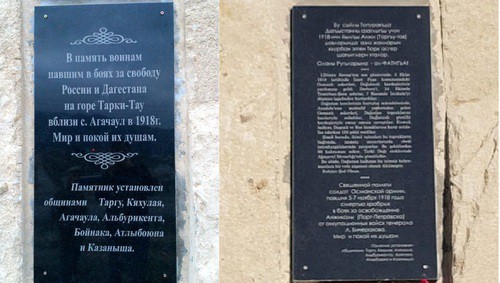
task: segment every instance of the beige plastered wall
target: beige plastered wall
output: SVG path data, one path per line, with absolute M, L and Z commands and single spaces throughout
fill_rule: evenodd
M 220 202 L 220 282 L 290 282 L 290 71 L 289 64 L 290 8 L 298 2 L 289 0 L 220 0 L 220 175 L 221 179 Z M 497 2 L 492 0 L 475 1 L 457 0 L 431 0 L 433 47 L 433 86 L 435 98 L 437 180 L 443 180 L 437 190 L 438 218 L 443 282 L 497 282 L 498 180 L 498 111 Z M 31 184 L 30 160 L 32 149 L 29 136 L 23 135 L 23 128 L 32 123 L 33 116 L 26 115 L 22 105 L 32 105 L 31 64 L 30 17 L 25 15 L 36 1 L 12 1 L 2 0 L 0 4 L 0 186 L 0 282 L 23 282 L 23 248 L 31 239 L 23 239 L 23 205 L 28 212 L 31 204 L 23 198 L 23 184 Z M 208 8 L 201 1 L 187 1 L 188 29 L 194 40 L 186 46 L 187 50 L 198 50 L 182 57 L 191 64 L 184 73 L 197 74 L 197 79 L 187 83 L 189 101 L 200 110 L 189 117 L 192 129 L 208 123 L 203 113 L 208 113 L 211 124 L 218 115 L 207 111 L 216 81 L 205 81 L 203 74 L 217 71 L 216 66 L 200 55 L 213 47 L 212 41 L 195 42 L 203 33 L 202 26 L 209 23 L 214 34 L 216 14 L 205 12 L 201 22 L 193 15 Z M 188 273 L 192 282 L 215 282 L 214 268 L 213 257 L 200 251 L 193 257 L 197 262 Z M 198 173 L 190 179 L 196 193 L 191 201 L 197 203 L 198 212 L 212 224 L 215 216 L 206 214 L 206 202 L 214 185 L 204 188 L 203 174 Z M 190 141 L 193 154 L 204 155 L 203 146 L 216 142 L 200 135 Z M 206 233 L 200 233 L 199 247 L 207 246 Z M 202 166 L 209 166 L 217 160 L 209 160 Z
M 221 167 L 220 282 L 290 282 L 290 17 L 290 9 L 298 1 L 288 0 L 263 1 L 221 0 L 220 11 L 221 92 L 220 109 L 220 129 Z M 498 148 L 498 86 L 497 79 L 498 51 L 497 2 L 493 0 L 478 1 L 454 0 L 430 0 L 431 20 L 433 85 L 435 134 L 436 185 L 439 259 L 441 265 L 440 282 L 497 282 L 498 251 Z M 380 1 L 349 1 L 355 4 L 374 4 Z M 401 5 L 409 1 L 391 1 Z
M 176 177 L 178 282 L 217 282 L 219 278 L 219 198 L 219 128 L 219 34 L 219 4 L 217 0 L 174 0 L 175 42 L 175 87 Z M 149 2 L 168 2 L 168 0 L 0 0 L 0 283 L 33 282 L 33 213 L 34 177 L 33 162 L 34 144 L 33 133 L 34 105 L 33 58 L 34 54 L 33 13 L 35 6 L 43 5 L 94 4 L 111 4 Z

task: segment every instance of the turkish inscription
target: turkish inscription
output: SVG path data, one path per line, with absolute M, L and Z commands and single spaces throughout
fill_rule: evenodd
M 437 278 L 434 181 L 429 11 L 428 7 L 295 7 L 292 11 L 292 45 L 293 155 L 293 275 L 295 280 L 364 280 Z
M 34 275 L 37 282 L 176 282 L 176 239 L 174 139 L 174 68 L 173 3 L 155 3 L 149 4 L 89 5 L 73 6 L 43 6 L 35 8 L 35 188 Z

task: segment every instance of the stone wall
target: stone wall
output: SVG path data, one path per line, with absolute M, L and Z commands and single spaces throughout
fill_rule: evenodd
M 178 143 L 179 198 L 183 201 L 179 208 L 181 244 L 180 248 L 181 274 L 182 282 L 217 282 L 219 264 L 221 282 L 289 282 L 290 274 L 290 44 L 290 8 L 299 2 L 290 0 L 262 1 L 222 0 L 218 16 L 218 1 L 187 0 L 175 1 L 177 14 L 178 79 L 177 83 Z M 439 231 L 442 267 L 441 282 L 497 282 L 498 246 L 498 80 L 498 51 L 497 1 L 430 0 L 433 42 L 433 86 L 435 99 L 436 151 Z M 34 5 L 59 3 L 55 1 L 17 1 L 0 1 L 0 145 L 0 282 L 29 282 L 32 275 L 33 119 L 33 99 L 32 62 L 33 50 L 32 17 Z M 218 41 L 220 33 L 220 119 L 218 107 Z M 220 211 L 218 205 L 218 140 L 220 140 Z M 219 261 L 218 218 L 220 212 L 220 257 Z M 220 138 L 216 132 L 219 124 Z M 221 24 L 217 31 L 219 16 Z
M 476 281 L 480 278 L 479 282 L 497 282 L 498 278 L 496 271 L 498 264 L 498 180 L 498 54 L 498 2 L 489 0 L 480 2 L 464 1 L 441 1 L 444 78 L 444 85 L 447 104 L 446 120 L 447 138 L 447 171 L 448 176 L 446 186 L 448 236 L 451 236 L 451 245 L 445 248 L 450 249 L 451 265 L 451 274 L 455 282 L 467 282 Z
M 221 211 L 220 252 L 221 282 L 288 282 L 290 275 L 290 156 L 290 54 L 290 9 L 300 1 L 285 0 L 265 1 L 222 0 L 221 5 L 221 129 Z M 469 1 L 431 0 L 433 92 L 434 97 L 435 141 L 435 156 L 437 177 L 438 243 L 442 251 L 438 257 L 442 263 L 441 282 L 497 282 L 497 233 L 498 229 L 497 160 L 498 96 L 497 73 L 497 2 L 488 0 L 479 2 Z M 321 1 L 322 4 L 393 4 L 406 5 L 413 1 L 354 1 Z
M 178 223 L 178 250 L 179 282 L 214 282 L 218 281 L 219 252 L 218 220 L 219 210 L 218 131 L 219 99 L 218 82 L 219 78 L 218 1 L 185 0 L 187 1 L 174 1 L 175 17 L 176 67 L 175 120 L 176 142 L 176 188 Z M 117 3 L 111 0 L 54 0 L 20 1 L 0 1 L 0 45 L 2 49 L 0 56 L 0 140 L 0 239 L 0 282 L 33 282 L 33 277 L 33 127 L 33 16 L 34 6 L 41 5 L 94 4 Z M 124 0 L 119 3 L 152 2 L 168 2 L 156 0 Z
M 23 67 L 21 42 L 22 32 L 21 28 L 22 24 L 20 8 L 20 3 L 1 2 L 0 7 L 0 46 L 2 51 L 0 55 L 0 105 L 1 109 L 0 122 L 0 160 L 0 209 L 0 248 L 0 282 L 20 282 L 22 271 L 22 215 L 23 197 L 22 182 L 23 172 L 22 159 L 23 130 L 24 118 L 21 111 L 23 105 L 22 94 L 24 89 L 23 82 Z

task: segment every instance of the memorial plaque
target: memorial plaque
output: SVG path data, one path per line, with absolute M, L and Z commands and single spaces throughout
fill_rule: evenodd
M 371 280 L 436 279 L 437 272 L 432 105 L 429 8 L 425 7 L 319 7 L 301 6 L 292 9 L 292 165 L 292 184 L 293 280 Z
M 173 3 L 168 3 L 140 4 L 59 6 L 35 7 L 35 153 L 34 274 L 35 282 L 176 282 L 176 238 L 174 140 L 174 66 Z

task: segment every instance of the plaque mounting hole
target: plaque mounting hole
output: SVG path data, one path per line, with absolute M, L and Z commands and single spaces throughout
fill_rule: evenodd
M 416 18 L 417 16 L 417 19 L 419 19 L 421 18 L 421 14 L 417 14 Z
M 163 278 L 167 278 L 167 274 L 163 274 Z
M 43 16 L 44 19 L 47 19 L 48 17 L 47 13 L 46 15 L 45 13 Z
M 166 13 L 164 11 L 160 11 L 160 15 L 164 16 L 163 15 Z
M 427 265 L 423 265 L 423 269 L 428 269 L 430 267 Z
M 47 271 L 45 271 L 44 270 L 43 275 L 47 275 Z
M 306 265 L 304 265 L 303 268 L 303 270 L 308 270 L 308 266 Z
M 304 13 L 302 16 L 303 19 L 306 19 L 307 17 L 306 13 L 305 15 Z

